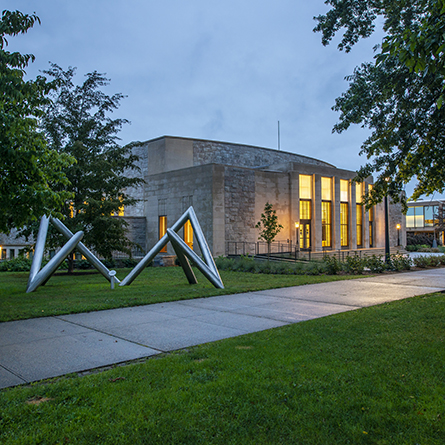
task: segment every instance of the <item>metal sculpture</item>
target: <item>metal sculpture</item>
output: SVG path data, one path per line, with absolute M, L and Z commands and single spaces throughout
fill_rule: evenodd
M 194 264 L 213 285 L 217 288 L 223 289 L 224 286 L 197 218 L 192 206 L 188 209 L 155 245 L 120 284 L 120 286 L 129 285 L 164 247 L 170 241 L 187 278 L 190 284 L 196 284 L 197 280 L 190 265 L 189 260 Z M 202 254 L 204 261 L 199 258 L 196 254 L 176 233 L 181 229 L 189 219 L 196 239 Z
M 43 216 L 41 220 L 38 234 L 26 292 L 32 292 L 37 289 L 40 285 L 48 281 L 53 274 L 69 254 L 76 248 L 108 281 L 112 281 L 120 282 L 115 276 L 111 277 L 108 269 L 84 244 L 80 242 L 83 237 L 84 233 L 80 232 L 73 234 L 61 221 L 56 218 Z M 43 257 L 49 222 L 61 233 L 69 240 L 63 247 L 47 264 L 44 268 L 40 270 Z
M 121 283 L 115 275 L 115 271 L 110 271 L 81 241 L 83 235 L 81 231 L 74 234 L 57 218 L 44 216 L 41 220 L 38 234 L 26 292 L 32 292 L 42 284 L 46 283 L 64 260 L 75 248 L 111 283 L 113 289 L 115 281 L 122 286 L 129 285 L 164 247 L 170 241 L 180 264 L 190 284 L 196 284 L 197 280 L 189 261 L 189 259 L 216 288 L 224 289 L 224 286 L 199 223 L 193 208 L 191 206 L 155 245 Z M 69 240 L 63 247 L 48 263 L 44 268 L 40 270 L 43 257 L 49 222 Z M 203 260 L 176 234 L 189 220 L 193 230 L 204 260 Z

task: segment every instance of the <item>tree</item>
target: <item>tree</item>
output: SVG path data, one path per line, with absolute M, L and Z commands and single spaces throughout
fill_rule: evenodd
M 445 132 L 445 109 L 442 105 L 444 99 L 445 77 L 445 62 L 444 58 L 445 44 L 445 0 L 409 0 L 404 2 L 387 0 L 326 0 L 333 7 L 327 14 L 316 17 L 318 23 L 314 30 L 322 33 L 322 44 L 327 45 L 341 28 L 345 30 L 338 48 L 348 52 L 359 39 L 370 36 L 374 30 L 376 21 L 379 16 L 384 18 L 383 28 L 386 33 L 381 46 L 377 47 L 374 63 L 361 64 L 348 79 L 350 83 L 347 92 L 337 99 L 333 109 L 340 112 L 340 121 L 332 131 L 343 132 L 353 124 L 359 124 L 372 130 L 372 134 L 362 145 L 360 154 L 366 155 L 369 162 L 360 169 L 355 180 L 361 181 L 372 173 L 378 174 L 375 186 L 365 200 L 368 207 L 382 200 L 385 195 L 390 195 L 395 202 L 407 200 L 401 192 L 406 184 L 415 176 L 418 181 L 411 199 L 437 192 L 443 193 L 445 186 L 444 166 Z
M 276 215 L 276 210 L 274 210 L 272 204 L 266 202 L 264 209 L 264 213 L 261 214 L 260 220 L 255 226 L 255 228 L 260 229 L 259 240 L 263 240 L 267 243 L 268 249 L 268 261 L 270 256 L 270 250 L 271 244 L 279 233 L 283 227 L 281 224 L 278 224 L 278 218 Z
M 24 81 L 25 69 L 30 61 L 34 61 L 34 55 L 7 52 L 4 48 L 8 45 L 6 37 L 26 33 L 40 19 L 35 15 L 27 15 L 18 11 L 12 12 L 4 10 L 0 22 L 0 192 L 0 232 L 8 232 L 13 228 L 20 228 L 38 219 L 45 214 L 52 214 L 58 217 L 62 216 L 59 210 L 64 201 L 70 198 L 70 193 L 64 189 L 70 183 L 62 170 L 72 164 L 75 160 L 67 154 L 58 152 L 48 147 L 43 134 L 38 131 L 38 120 L 43 114 L 42 108 L 49 104 L 48 94 L 55 86 L 40 75 L 34 80 Z
M 73 232 L 83 230 L 85 234 L 82 242 L 101 256 L 110 260 L 114 251 L 130 252 L 131 245 L 125 235 L 127 223 L 123 218 L 116 217 L 123 208 L 134 204 L 136 200 L 128 195 L 124 189 L 144 182 L 142 178 L 132 177 L 127 173 L 140 169 L 134 164 L 139 158 L 131 153 L 131 146 L 119 146 L 117 133 L 127 121 L 123 119 L 110 119 L 109 114 L 118 108 L 120 100 L 125 96 L 121 94 L 107 95 L 100 89 L 110 82 L 105 76 L 95 71 L 85 75 L 85 81 L 80 85 L 74 85 L 73 80 L 75 69 L 70 67 L 66 72 L 56 64 L 52 64 L 50 69 L 43 72 L 56 81 L 58 88 L 52 94 L 52 102 L 46 106 L 42 122 L 42 128 L 51 148 L 59 153 L 64 153 L 75 157 L 77 163 L 63 170 L 71 184 L 70 189 L 74 198 L 65 202 L 62 211 L 65 217 L 64 223 Z M 53 245 L 63 244 L 67 241 L 54 234 L 52 238 Z

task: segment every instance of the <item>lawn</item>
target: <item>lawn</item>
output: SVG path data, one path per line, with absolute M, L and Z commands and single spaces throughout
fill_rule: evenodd
M 244 292 L 354 278 L 350 276 L 306 275 L 287 275 L 255 274 L 238 272 L 222 271 L 221 276 L 225 286 L 223 290 L 214 288 L 198 270 L 194 270 L 199 283 L 195 285 L 189 285 L 181 267 L 149 267 L 144 270 L 130 286 L 121 287 L 117 285 L 111 290 L 109 282 L 97 272 L 76 273 L 69 275 L 63 272 L 52 277 L 45 286 L 41 286 L 33 293 L 25 293 L 29 273 L 23 272 L 0 272 L 0 322 L 37 317 L 75 313 L 187 299 Z M 117 275 L 121 280 L 129 273 L 131 269 L 119 269 Z
M 402 444 L 443 445 L 445 441 L 445 302 L 443 294 L 432 294 L 322 318 L 187 349 L 137 363 L 81 377 L 74 375 L 41 383 L 0 391 L 0 443 L 5 444 L 241 444 L 327 444 Z M 108 292 L 108 298 L 130 298 L 129 294 Z M 72 281 L 73 286 L 93 288 L 99 284 L 75 284 L 85 276 Z M 142 298 L 144 285 L 133 288 L 138 298 Z M 55 278 L 53 296 L 62 284 Z M 223 277 L 230 289 L 232 285 L 228 275 Z M 44 294 L 38 292 L 32 296 L 38 301 Z M 21 293 L 23 278 L 16 277 Z M 234 281 L 243 281 L 238 274 Z

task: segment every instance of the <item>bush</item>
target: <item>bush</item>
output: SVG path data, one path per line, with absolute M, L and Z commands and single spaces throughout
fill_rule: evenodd
M 391 256 L 391 266 L 393 270 L 397 271 L 406 270 L 410 270 L 412 263 L 412 259 L 408 256 L 406 255 L 394 254 L 392 255 Z
M 88 260 L 76 260 L 75 263 L 75 268 L 82 270 L 91 269 L 92 267 Z
M 343 269 L 341 261 L 339 261 L 335 255 L 333 256 L 326 255 L 322 258 L 326 266 L 326 269 L 328 274 L 335 275 L 339 273 Z
M 366 263 L 365 259 L 362 260 L 359 256 L 353 255 L 355 256 L 347 256 L 346 259 L 345 264 L 345 268 L 346 272 L 356 274 L 362 274 Z
M 0 271 L 10 271 L 17 272 L 30 271 L 32 260 L 27 258 L 22 257 L 24 256 L 19 256 L 19 257 L 12 259 L 0 262 Z
M 367 257 L 365 261 L 366 267 L 369 268 L 372 273 L 382 273 L 387 269 L 386 264 L 382 256 L 373 255 L 368 257 Z
M 122 265 L 127 268 L 131 268 L 135 267 L 138 263 L 139 261 L 135 259 L 131 258 L 126 258 L 122 259 Z

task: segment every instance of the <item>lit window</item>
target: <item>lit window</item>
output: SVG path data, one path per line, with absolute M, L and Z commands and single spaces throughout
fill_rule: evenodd
M 322 196 L 322 200 L 327 201 L 331 201 L 332 197 L 331 192 L 331 185 L 332 181 L 331 178 L 323 177 L 321 178 Z
M 312 176 L 308 175 L 299 175 L 299 186 L 300 188 L 299 193 L 300 199 L 312 199 Z
M 372 206 L 369 210 L 368 214 L 369 218 L 369 246 L 372 247 L 373 247 L 373 242 L 374 238 L 373 234 L 374 226 L 374 209 Z
M 322 247 L 331 247 L 331 201 L 323 201 L 322 204 Z
M 167 232 L 167 217 L 165 216 L 159 216 L 159 239 L 161 239 Z M 167 252 L 167 246 L 166 244 L 160 252 Z
M 310 220 L 311 218 L 311 201 L 300 200 L 300 219 L 303 220 Z
M 340 180 L 340 201 L 343 202 L 347 202 L 350 200 L 348 199 L 349 193 L 348 195 L 349 182 L 346 180 Z
M 348 246 L 348 239 L 349 235 L 348 228 L 348 203 L 340 203 L 340 230 L 341 246 L 344 247 Z
M 362 246 L 363 244 L 362 226 L 363 222 L 362 211 L 362 205 L 360 204 L 356 204 L 356 234 L 357 246 Z
M 356 183 L 356 203 L 358 204 L 362 202 L 363 196 L 363 183 Z

